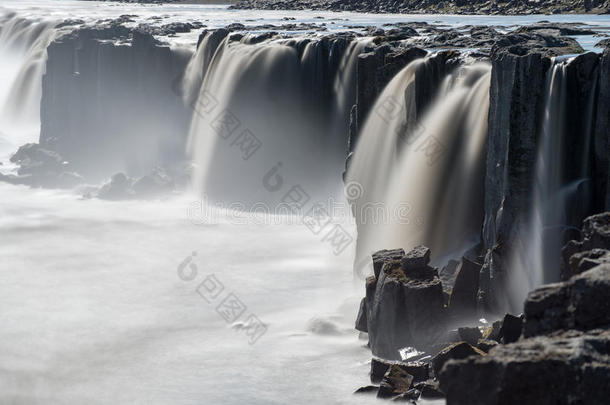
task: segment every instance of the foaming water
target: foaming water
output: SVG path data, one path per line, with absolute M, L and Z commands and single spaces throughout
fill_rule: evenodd
M 448 255 L 457 256 L 478 240 L 482 218 L 484 149 L 487 131 L 487 119 L 489 103 L 490 66 L 482 63 L 463 67 L 445 79 L 437 96 L 419 124 L 413 120 L 414 81 L 417 69 L 427 61 L 423 59 L 411 63 L 390 82 L 377 102 L 363 129 L 348 176 L 348 181 L 357 182 L 362 186 L 363 196 L 356 203 L 356 210 L 363 224 L 359 230 L 359 255 L 365 255 L 382 248 L 401 247 L 408 249 L 422 243 L 430 247 L 438 262 Z M 370 218 L 371 208 L 380 204 L 390 219 Z M 388 114 L 390 105 L 398 106 Z

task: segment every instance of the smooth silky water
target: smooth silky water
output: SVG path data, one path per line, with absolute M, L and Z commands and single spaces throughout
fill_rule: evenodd
M 81 198 L 78 192 L 40 190 L 0 183 L 0 324 L 0 403 L 227 403 L 231 404 L 338 403 L 370 403 L 372 398 L 351 395 L 356 388 L 367 384 L 370 352 L 353 328 L 358 302 L 364 291 L 361 281 L 353 282 L 354 245 L 336 255 L 331 245 L 292 216 L 266 217 L 214 210 L 194 211 L 193 201 L 201 198 L 199 194 L 175 196 L 158 201 L 112 202 Z M 239 22 L 249 25 L 284 23 L 283 16 L 296 17 L 296 22 L 325 23 L 330 31 L 340 31 L 351 25 L 379 25 L 401 21 L 426 21 L 455 26 L 479 24 L 510 26 L 541 20 L 573 22 L 578 21 L 610 27 L 609 16 L 539 16 L 517 17 L 449 16 L 412 16 L 293 11 L 235 11 L 222 6 L 167 5 L 139 5 L 70 1 L 4 1 L 0 7 L 0 157 L 2 173 L 14 170 L 8 159 L 20 144 L 38 141 L 40 84 L 46 56 L 44 49 L 59 32 L 53 22 L 71 17 L 91 21 L 133 13 L 137 22 L 152 22 L 151 17 L 161 14 L 167 17 L 164 21 L 201 21 L 211 28 Z M 441 130 L 447 121 L 437 121 L 434 114 L 448 114 L 463 126 L 439 133 L 445 141 L 462 145 L 463 159 L 454 166 L 439 164 L 433 173 L 425 173 L 426 161 L 401 162 L 413 151 L 407 146 L 390 160 L 398 169 L 381 185 L 362 177 L 365 194 L 373 191 L 391 204 L 405 199 L 395 191 L 410 183 L 410 170 L 434 179 L 451 170 L 457 183 L 477 170 L 484 128 L 485 92 L 489 85 L 488 66 L 466 66 L 464 75 L 444 87 L 444 96 L 423 121 L 425 130 Z M 270 164 L 284 162 L 284 168 L 298 174 L 301 166 L 314 170 L 306 179 L 311 193 L 340 195 L 340 181 L 312 182 L 318 175 L 300 152 L 310 147 L 296 133 L 283 144 L 273 144 L 288 123 L 283 123 L 275 132 L 262 120 L 251 123 L 274 147 L 265 155 Z M 185 98 L 196 99 L 203 89 L 218 91 L 220 103 L 250 114 L 235 95 L 244 92 L 255 98 L 261 87 L 225 82 L 187 74 Z M 199 164 L 195 185 L 205 187 L 211 167 L 223 167 L 222 150 L 208 158 L 207 140 L 200 137 L 202 122 L 191 122 L 191 153 Z M 362 43 L 353 43 L 344 57 L 344 67 L 334 83 L 339 95 L 335 101 L 333 117 L 344 116 L 353 96 L 349 84 L 353 79 L 353 59 L 362 49 Z M 195 68 L 215 63 L 218 73 L 230 68 L 236 78 L 266 73 L 240 61 L 240 55 L 229 48 L 222 58 L 213 62 L 209 54 L 190 61 Z M 226 322 L 216 308 L 229 293 L 234 293 L 247 309 L 236 322 Z M 470 236 L 469 224 L 453 224 L 445 195 L 434 201 L 445 214 L 435 219 L 428 216 L 421 223 L 464 230 Z M 307 61 L 296 60 L 288 47 L 280 44 L 257 50 L 262 61 L 286 57 L 296 68 Z M 252 313 L 269 328 L 253 345 L 243 329 L 244 322 Z M 199 30 L 165 39 L 176 49 L 194 53 Z M 422 232 L 416 239 L 438 246 L 441 253 L 463 250 L 431 232 Z M 201 284 L 211 276 L 224 287 L 217 300 L 206 301 Z M 387 88 L 389 93 L 407 87 L 414 73 L 409 66 Z M 331 140 L 325 169 L 339 170 L 341 163 L 332 159 L 341 145 Z M 270 166 L 240 162 L 257 181 Z M 407 198 L 414 206 L 427 205 L 429 196 L 412 189 Z M 297 116 L 302 97 L 283 105 L 286 119 Z M 355 227 L 347 214 L 332 220 L 355 237 Z M 402 240 L 406 227 L 387 234 L 384 244 Z M 342 132 L 346 120 L 329 121 L 330 133 Z M 369 123 L 365 126 L 374 130 L 398 123 Z M 389 145 L 377 144 L 370 147 L 386 149 L 397 140 L 387 139 Z M 23 27 L 8 30 L 7 20 Z M 456 201 L 463 211 L 470 201 Z M 477 135 L 464 140 L 466 129 Z M 473 182 L 470 187 L 475 196 L 479 186 Z M 9 10 L 28 20 L 16 20 Z M 591 37 L 581 41 L 591 47 Z

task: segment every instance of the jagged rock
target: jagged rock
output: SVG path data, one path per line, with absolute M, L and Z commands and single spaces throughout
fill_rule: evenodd
M 569 260 L 569 264 L 572 274 L 578 274 L 582 273 L 599 265 L 605 263 L 610 263 L 610 251 L 603 249 L 593 249 L 585 252 L 577 253 L 572 255 Z
M 597 265 L 607 261 L 608 252 L 610 249 L 610 212 L 606 212 L 586 218 L 583 222 L 583 227 L 581 231 L 582 240 L 578 241 L 574 240 L 570 241 L 563 247 L 562 252 L 563 259 L 562 268 L 562 280 L 567 280 L 575 274 L 579 274 Z
M 607 380 L 610 373 L 610 330 L 597 330 L 586 332 L 569 331 L 550 336 L 543 336 L 521 340 L 515 343 L 496 347 L 486 356 L 476 356 L 461 360 L 452 360 L 447 362 L 440 374 L 440 387 L 447 396 L 447 404 L 452 405 L 527 404 L 553 405 L 560 404 L 604 404 L 610 395 L 610 385 Z
M 417 246 L 410 251 L 402 257 L 402 267 L 404 271 L 416 270 L 421 268 L 425 268 L 428 264 L 430 260 L 430 249 L 424 246 Z
M 479 339 L 476 345 L 476 347 L 483 351 L 483 352 L 488 353 L 493 348 L 499 345 L 498 341 L 493 340 L 483 339 Z
M 381 270 L 384 264 L 396 260 L 401 260 L 405 255 L 404 249 L 394 249 L 390 250 L 381 250 L 376 252 L 372 255 L 374 275 L 378 279 Z
M 377 395 L 380 398 L 390 398 L 407 392 L 411 386 L 413 379 L 413 377 L 397 365 L 392 365 L 385 374 L 381 382 Z
M 424 346 L 428 344 L 442 332 L 443 314 L 443 294 L 440 279 L 435 275 L 431 278 L 424 279 L 408 277 L 403 269 L 401 261 L 393 261 L 384 264 L 377 281 L 374 297 L 370 302 L 367 298 L 367 304 L 372 301 L 370 316 L 367 320 L 371 348 L 374 355 L 383 358 L 396 360 L 400 358 L 398 350 L 408 346 Z
M 379 387 L 378 386 L 368 385 L 369 386 L 365 386 L 358 388 L 355 392 L 354 390 L 354 394 L 365 394 L 376 393 L 379 389 Z
M 510 314 L 506 314 L 502 322 L 502 325 L 500 331 L 500 335 L 502 339 L 502 343 L 512 343 L 518 340 L 522 332 L 523 322 L 522 318 L 514 316 Z
M 464 257 L 456 272 L 455 280 L 450 299 L 449 304 L 451 315 L 457 318 L 471 318 L 476 316 L 477 302 L 477 295 L 479 288 L 479 276 L 482 265 L 474 262 Z
M 373 311 L 375 298 L 375 294 L 377 285 L 377 280 L 374 275 L 366 278 L 365 283 L 365 303 L 364 307 L 365 311 L 367 327 L 367 333 L 369 333 L 370 326 L 373 322 Z
M 358 314 L 356 320 L 355 329 L 362 332 L 368 332 L 367 325 L 367 315 L 366 302 L 366 298 L 362 298 L 360 305 Z
M 482 337 L 485 339 L 493 340 L 499 343 L 500 343 L 502 338 L 501 334 L 502 322 L 500 319 L 499 321 L 495 321 L 492 325 L 486 328 L 483 332 Z
M 476 348 L 465 342 L 459 342 L 447 347 L 440 352 L 431 360 L 432 366 L 436 376 L 438 377 L 443 367 L 447 361 L 454 359 L 463 359 L 472 356 L 485 356 L 486 354 L 478 348 Z
M 388 361 L 381 359 L 373 358 L 371 362 L 371 370 L 370 377 L 372 383 L 379 383 L 391 365 L 396 365 L 412 376 L 413 376 L 413 382 L 418 382 L 427 380 L 429 377 L 429 364 L 422 362 L 410 362 Z
M 452 289 L 454 282 L 455 278 L 455 274 L 460 263 L 459 261 L 455 260 L 449 260 L 446 266 L 441 269 L 439 276 L 442 282 L 444 291 L 450 293 Z
M 440 390 L 438 382 L 433 380 L 427 380 L 429 381 L 419 383 L 413 386 L 421 392 L 421 399 L 437 399 L 444 398 L 445 394 Z
M 466 342 L 472 345 L 476 345 L 479 340 L 482 336 L 481 330 L 477 327 L 462 327 L 457 329 L 461 340 Z
M 528 337 L 549 333 L 554 331 L 571 329 L 582 330 L 587 330 L 610 324 L 610 302 L 608 298 L 610 294 L 610 264 L 603 264 L 572 278 L 568 281 L 544 286 L 533 291 L 529 294 L 524 306 L 525 320 L 523 328 L 523 336 Z

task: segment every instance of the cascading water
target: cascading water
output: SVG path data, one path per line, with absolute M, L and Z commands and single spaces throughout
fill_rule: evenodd
M 356 87 L 357 58 L 371 42 L 371 38 L 360 39 L 356 38 L 350 43 L 342 59 L 333 85 L 333 89 L 336 96 L 335 101 L 334 110 L 332 116 L 332 127 L 331 129 L 333 134 L 346 134 L 349 130 L 349 118 L 350 110 L 356 100 Z
M 55 28 L 56 23 L 48 21 L 38 21 L 20 18 L 14 15 L 8 15 L 2 25 L 0 33 L 0 58 L 3 62 L 0 66 L 0 128 L 6 133 L 1 136 L 4 144 L 0 153 L 4 156 L 12 152 L 24 142 L 37 142 L 40 128 L 40 102 L 42 77 L 44 73 L 47 53 L 46 49 L 58 32 Z
M 569 81 L 568 68 L 572 60 L 555 59 L 547 75 L 545 108 L 541 130 L 535 172 L 532 203 L 529 221 L 524 234 L 516 242 L 521 245 L 515 248 L 511 262 L 511 280 L 510 284 L 512 304 L 516 308 L 520 307 L 528 292 L 541 284 L 559 281 L 560 257 L 559 253 L 566 240 L 566 232 L 577 228 L 581 220 L 582 212 L 587 207 L 589 158 L 591 140 L 595 91 L 597 81 L 595 78 L 586 108 L 586 117 L 582 117 L 584 124 L 583 131 L 577 135 L 583 145 L 582 155 L 575 158 L 577 169 L 575 178 L 569 178 L 566 165 L 567 157 L 580 148 L 570 142 L 567 130 L 568 102 L 569 98 L 567 86 Z M 576 201 L 577 208 L 572 212 L 571 201 Z
M 299 185 L 309 194 L 334 195 L 340 187 L 339 181 L 347 143 L 346 139 L 349 110 L 355 99 L 355 71 L 356 57 L 364 48 L 364 41 L 352 41 L 346 50 L 337 45 L 315 40 L 274 38 L 261 41 L 251 35 L 236 39 L 228 36 L 218 45 L 204 39 L 195 55 L 197 68 L 206 69 L 200 86 L 193 68 L 188 71 L 183 84 L 187 94 L 192 93 L 192 86 L 200 87 L 190 131 L 189 147 L 195 166 L 194 187 L 216 199 L 246 202 L 278 203 L 284 194 L 261 182 L 273 167 L 281 169 L 281 179 L 290 187 Z M 326 85 L 334 82 L 336 94 L 331 93 Z M 330 68 L 332 60 L 337 60 L 337 68 Z M 212 51 L 205 48 L 214 46 Z
M 400 247 L 408 249 L 421 243 L 430 246 L 438 264 L 447 255 L 457 256 L 478 241 L 483 212 L 483 169 L 489 100 L 490 66 L 482 63 L 463 67 L 445 79 L 439 93 L 420 123 L 414 122 L 412 110 L 415 96 L 414 80 L 417 69 L 427 61 L 423 59 L 411 63 L 390 82 L 378 100 L 363 129 L 348 176 L 348 182 L 358 182 L 363 193 L 354 204 L 357 220 L 360 224 L 358 253 L 361 258 L 378 249 Z M 384 219 L 375 214 L 380 208 L 387 215 Z

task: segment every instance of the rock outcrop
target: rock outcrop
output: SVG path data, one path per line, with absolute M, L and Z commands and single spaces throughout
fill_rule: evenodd
M 124 171 L 132 175 L 142 175 L 157 165 L 167 164 L 183 159 L 191 111 L 183 104 L 181 97 L 173 91 L 172 81 L 183 72 L 189 57 L 188 53 L 173 51 L 170 47 L 160 43 L 150 34 L 138 29 L 128 28 L 121 19 L 94 27 L 80 28 L 53 41 L 47 49 L 48 59 L 42 85 L 40 145 L 57 152 L 72 164 L 77 171 L 90 180 L 100 181 L 110 173 Z
M 610 262 L 610 213 L 605 212 L 585 219 L 581 232 L 582 238 L 580 241 L 574 240 L 568 242 L 562 250 L 563 263 L 562 264 L 562 279 L 567 280 L 574 275 L 579 274 L 600 264 Z
M 441 390 L 447 395 L 447 405 L 509 404 L 514 403 L 537 404 L 601 404 L 606 402 L 610 392 L 608 381 L 610 370 L 610 311 L 607 298 L 610 294 L 610 264 L 602 264 L 565 282 L 544 286 L 530 293 L 525 305 L 525 320 L 522 338 L 513 343 L 493 347 L 486 356 L 473 356 L 459 360 L 446 361 L 439 373 Z
M 605 325 L 610 325 L 610 303 L 608 299 L 610 292 L 610 264 L 603 264 L 574 277 L 566 282 L 547 285 L 531 292 L 526 300 L 524 308 L 525 320 L 523 332 L 525 337 L 536 336 L 562 330 L 586 330 L 601 327 Z
M 419 247 L 405 254 L 401 259 L 385 261 L 379 273 L 379 280 L 373 276 L 367 280 L 367 295 L 365 299 L 365 305 L 368 313 L 367 320 L 370 347 L 374 355 L 387 359 L 400 360 L 399 349 L 411 346 L 422 347 L 427 345 L 442 331 L 444 320 L 442 286 L 436 270 L 428 265 L 430 253 L 428 248 Z M 394 251 L 390 253 L 379 253 L 376 257 L 390 258 L 401 251 Z
M 9 160 L 18 165 L 17 174 L 0 174 L 0 181 L 7 182 L 13 184 L 21 184 L 33 187 L 54 188 L 72 188 L 85 182 L 82 176 L 75 172 L 73 166 L 55 151 L 46 149 L 35 143 L 29 143 L 20 147 L 16 153 Z

